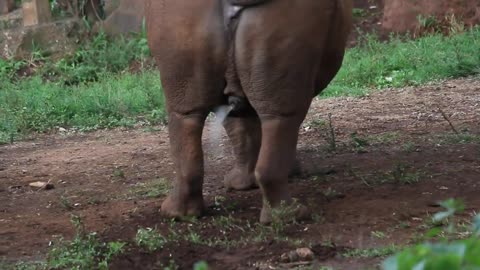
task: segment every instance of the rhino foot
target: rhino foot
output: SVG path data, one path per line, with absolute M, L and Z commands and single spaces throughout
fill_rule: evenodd
M 203 197 L 197 198 L 189 198 L 185 200 L 181 200 L 171 195 L 169 195 L 161 205 L 161 214 L 166 217 L 173 218 L 178 218 L 192 216 L 197 217 L 202 215 L 205 209 Z
M 231 191 L 232 190 L 242 191 L 251 189 L 258 188 L 258 186 L 255 179 L 254 172 L 250 173 L 246 170 L 241 168 L 235 167 L 225 176 L 224 180 L 224 184 L 227 189 L 227 190 Z

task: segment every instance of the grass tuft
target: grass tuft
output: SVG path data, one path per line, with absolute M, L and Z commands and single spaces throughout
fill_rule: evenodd
M 434 34 L 413 40 L 405 40 L 398 38 L 393 38 L 388 42 L 383 42 L 371 35 L 365 36 L 364 40 L 361 45 L 347 51 L 342 69 L 328 88 L 322 93 L 322 97 L 347 96 L 356 96 L 368 93 L 369 89 L 382 89 L 392 87 L 401 87 L 413 85 L 418 85 L 433 81 L 449 78 L 466 76 L 480 73 L 480 26 L 465 32 L 450 36 L 444 36 L 440 34 Z

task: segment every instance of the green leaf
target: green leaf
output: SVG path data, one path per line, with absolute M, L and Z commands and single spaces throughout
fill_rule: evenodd
M 194 270 L 207 270 L 209 269 L 208 264 L 204 261 L 199 261 L 201 262 L 197 262 L 194 266 Z
M 480 236 L 480 215 L 476 215 L 478 216 L 475 216 L 473 223 L 473 232 L 476 236 Z

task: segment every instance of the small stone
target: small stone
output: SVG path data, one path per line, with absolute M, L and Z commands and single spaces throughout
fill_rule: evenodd
M 280 260 L 282 262 L 286 263 L 293 262 L 297 262 L 299 261 L 299 257 L 296 251 L 291 251 L 286 253 L 285 253 L 281 255 Z
M 50 183 L 46 182 L 38 181 L 37 182 L 33 182 L 28 185 L 31 187 L 41 189 L 49 190 L 54 188 L 54 185 Z
M 295 252 L 298 256 L 301 261 L 312 261 L 314 258 L 314 254 L 312 250 L 308 248 L 298 248 Z

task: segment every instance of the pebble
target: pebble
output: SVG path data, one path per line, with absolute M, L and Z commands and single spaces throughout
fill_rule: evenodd
M 54 189 L 54 185 L 53 184 L 46 182 L 39 181 L 35 182 L 29 183 L 29 186 L 32 187 L 36 188 L 43 189 L 47 190 Z

